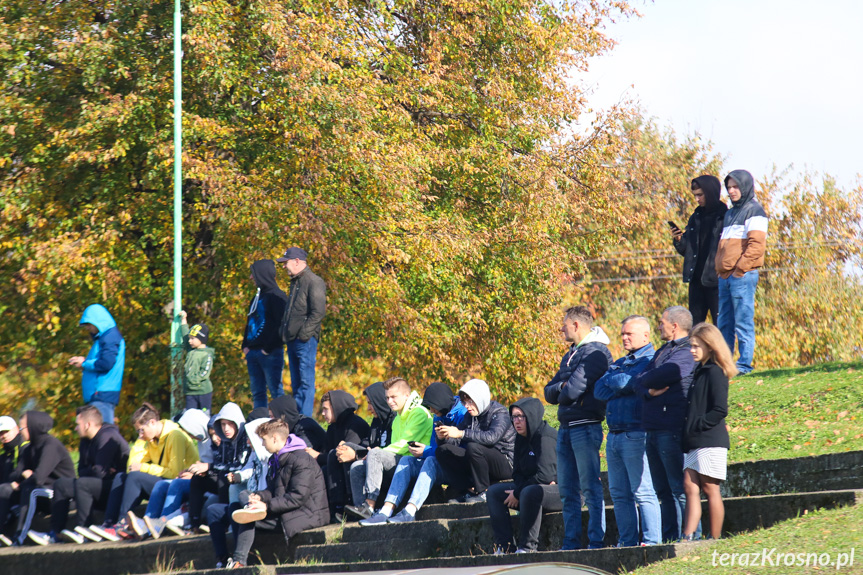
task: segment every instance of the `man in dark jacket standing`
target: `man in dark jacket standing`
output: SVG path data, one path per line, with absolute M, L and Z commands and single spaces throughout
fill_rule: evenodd
M 680 537 L 685 508 L 685 494 L 683 484 L 683 473 L 682 428 L 686 410 L 686 399 L 695 364 L 691 354 L 688 335 L 692 325 L 691 313 L 681 306 L 671 306 L 663 312 L 659 325 L 661 338 L 667 342 L 656 353 L 643 371 L 632 378 L 633 391 L 641 398 L 641 422 L 646 434 L 646 453 L 654 488 L 661 505 L 662 539 L 666 542 L 676 542 Z
M 284 363 L 284 350 L 280 333 L 281 324 L 289 298 L 277 284 L 275 263 L 271 260 L 258 260 L 251 265 L 251 276 L 257 287 L 256 293 L 249 307 L 242 345 L 242 349 L 246 360 L 250 381 L 250 385 L 254 408 L 267 407 L 267 389 L 272 399 L 276 399 L 284 394 L 282 382 Z
M 321 332 L 321 324 L 325 315 L 326 301 L 326 286 L 323 280 L 307 266 L 307 253 L 302 248 L 291 247 L 276 261 L 283 263 L 291 278 L 288 300 L 281 326 L 281 337 L 287 348 L 292 391 L 302 414 L 311 417 L 313 413 L 315 394 L 315 370 L 317 347 Z
M 54 496 L 52 500 L 51 519 L 52 530 L 48 537 L 82 544 L 86 539 L 101 540 L 85 527 L 92 523 L 90 515 L 94 507 L 104 509 L 107 502 L 114 476 L 119 472 L 125 471 L 130 450 L 129 444 L 121 435 L 116 425 L 104 423 L 100 411 L 93 406 L 87 406 L 79 409 L 76 418 L 76 430 L 80 438 L 78 470 L 78 478 L 65 477 L 57 480 L 54 484 Z M 75 499 L 76 509 L 75 527 L 71 530 L 65 530 L 71 499 Z
M 710 175 L 703 175 L 691 180 L 691 189 L 698 205 L 688 222 L 685 231 L 672 227 L 673 242 L 675 249 L 684 256 L 683 271 L 683 282 L 689 284 L 689 309 L 693 317 L 693 323 L 705 322 L 709 311 L 713 322 L 717 323 L 718 313 L 718 278 L 714 263 L 727 206 L 720 201 L 721 183 L 717 177 Z
M 287 545 L 293 536 L 304 530 L 326 525 L 330 519 L 324 479 L 320 467 L 306 451 L 305 442 L 290 433 L 287 424 L 279 420 L 271 420 L 260 425 L 257 430 L 267 451 L 273 455 L 269 458 L 265 490 L 250 493 L 245 491 L 240 494 L 240 502 L 247 506 L 233 512 L 232 518 L 239 525 L 235 550 L 227 568 L 237 568 L 247 565 L 248 555 L 254 541 L 255 529 L 260 528 L 270 530 L 277 529 L 280 522 Z
M 603 494 L 600 478 L 600 461 L 599 452 L 603 439 L 601 423 L 605 415 L 605 404 L 594 397 L 594 383 L 607 371 L 612 361 L 607 345 L 610 341 L 602 329 L 593 325 L 593 315 L 587 307 L 578 306 L 567 309 L 562 324 L 561 331 L 566 341 L 572 345 L 562 359 L 558 371 L 545 388 L 544 393 L 547 403 L 559 405 L 558 416 L 560 423 L 557 447 L 560 491 L 563 502 L 564 529 L 563 550 L 574 550 L 582 547 L 581 497 L 583 492 L 589 510 L 588 539 L 590 548 L 600 548 L 604 545 L 605 521 Z
M 715 261 L 716 270 L 719 276 L 719 312 L 716 326 L 722 334 L 733 356 L 735 336 L 737 340 L 739 356 L 736 367 L 741 374 L 749 373 L 752 369 L 755 346 L 754 305 L 755 292 L 759 278 L 759 268 L 763 265 L 768 227 L 768 218 L 763 208 L 755 198 L 753 177 L 747 170 L 734 170 L 724 180 L 733 207 L 726 213 Z

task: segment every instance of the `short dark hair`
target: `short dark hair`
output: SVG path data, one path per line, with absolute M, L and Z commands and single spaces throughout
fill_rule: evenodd
M 385 390 L 389 390 L 394 387 L 400 386 L 410 392 L 411 388 L 407 381 L 401 377 L 393 377 L 383 382 L 383 386 Z
M 592 313 L 588 307 L 584 306 L 574 306 L 566 309 L 564 318 L 565 320 L 576 321 L 592 328 L 594 324 L 594 318 Z
M 131 420 L 134 426 L 152 420 L 158 420 L 160 419 L 158 410 L 150 403 L 144 402 L 133 414 Z
M 277 436 L 284 439 L 287 439 L 290 432 L 288 424 L 284 421 L 280 419 L 272 419 L 262 423 L 256 430 L 257 435 L 262 438 L 265 436 Z
M 95 425 L 99 426 L 103 425 L 104 421 L 103 415 L 99 409 L 92 405 L 85 405 L 76 409 L 76 416 L 80 416 L 82 420 L 87 421 Z

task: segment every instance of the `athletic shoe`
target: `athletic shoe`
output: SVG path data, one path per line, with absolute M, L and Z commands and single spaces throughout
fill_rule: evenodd
M 207 524 L 203 524 L 197 527 L 197 529 L 199 533 L 208 534 L 210 533 L 210 528 Z
M 74 532 L 93 542 L 100 542 L 104 539 L 92 531 L 88 528 L 83 526 L 78 526 L 74 528 Z
M 233 521 L 239 524 L 246 524 L 265 519 L 267 514 L 266 509 L 258 508 L 247 508 L 249 507 L 235 510 L 232 514 Z
M 382 525 L 387 523 L 390 518 L 380 512 L 378 512 L 368 518 L 359 521 L 359 525 L 364 526 Z
M 45 546 L 49 545 L 53 543 L 57 543 L 57 540 L 49 533 L 44 533 L 32 530 L 28 530 L 27 536 L 30 540 L 39 545 Z
M 162 534 L 166 526 L 167 521 L 163 518 L 152 518 L 146 515 L 143 519 L 149 532 L 154 539 L 158 539 Z
M 185 536 L 193 534 L 190 527 L 178 525 L 176 523 L 166 522 L 165 528 L 172 533 L 178 536 Z
M 102 526 L 90 525 L 89 530 L 102 538 L 108 541 L 115 542 L 121 541 L 122 537 L 117 533 L 117 529 L 115 527 L 107 526 Z
M 226 568 L 227 569 L 239 569 L 245 567 L 245 565 L 230 558 L 227 563 Z
M 466 493 L 462 495 L 455 498 L 449 499 L 447 502 L 448 504 L 465 503 L 468 497 L 472 496 L 471 495 L 470 493 Z
M 59 538 L 66 542 L 78 544 L 82 544 L 86 541 L 83 536 L 73 531 L 67 530 L 69 529 L 65 529 L 59 533 Z
M 144 520 L 137 517 L 133 511 L 129 511 L 127 514 L 127 522 L 128 527 L 134 534 L 137 538 L 142 539 L 150 534 L 148 527 Z
M 404 509 L 395 515 L 395 516 L 388 518 L 388 523 L 404 523 L 411 522 L 415 521 L 415 517 Z
M 361 519 L 368 519 L 374 515 L 375 511 L 367 502 L 363 502 L 361 506 L 346 505 L 345 510 Z
M 475 495 L 470 495 L 466 497 L 464 502 L 468 504 L 486 503 L 487 499 L 486 491 Z
M 9 547 L 13 546 L 13 543 L 11 539 L 10 539 L 6 536 L 2 534 L 0 534 L 0 543 L 5 546 Z
M 515 551 L 516 554 L 521 554 L 532 553 L 537 552 L 535 551 L 537 550 L 533 549 L 520 548 Z

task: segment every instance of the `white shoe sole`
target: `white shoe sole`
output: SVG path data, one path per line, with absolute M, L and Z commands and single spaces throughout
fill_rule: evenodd
M 79 526 L 74 529 L 74 532 L 93 542 L 100 542 L 104 539 L 86 527 Z
M 58 537 L 67 542 L 78 544 L 83 544 L 85 540 L 83 536 L 75 532 L 67 530 L 62 530 Z
M 265 519 L 267 514 L 266 510 L 256 509 L 247 509 L 238 509 L 232 513 L 232 517 L 233 521 L 239 524 L 246 524 Z
M 106 531 L 99 526 L 94 525 L 89 527 L 92 532 L 104 539 L 108 541 L 114 542 L 118 542 L 122 540 L 122 538 L 116 535 L 110 533 Z

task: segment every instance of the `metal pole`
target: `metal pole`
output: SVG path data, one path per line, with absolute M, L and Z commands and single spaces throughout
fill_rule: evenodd
M 174 274 L 173 316 L 171 330 L 171 416 L 177 414 L 184 404 L 182 390 L 183 368 L 183 357 L 182 336 L 179 313 L 182 309 L 181 297 L 182 293 L 182 115 L 182 49 L 181 0 L 175 0 L 174 23 L 174 149 L 174 204 L 173 213 L 174 235 L 174 252 L 173 256 Z

